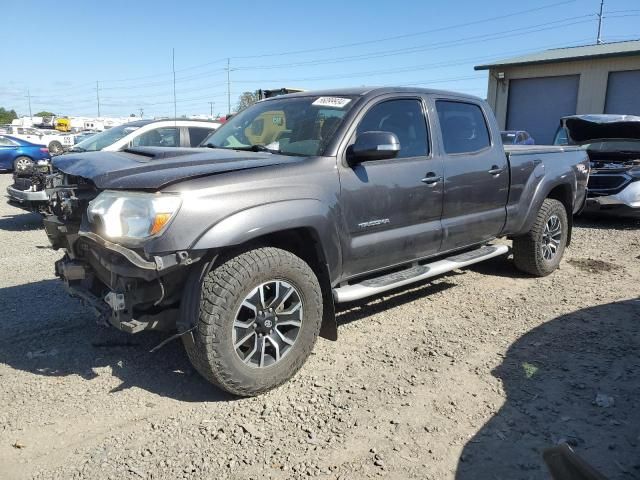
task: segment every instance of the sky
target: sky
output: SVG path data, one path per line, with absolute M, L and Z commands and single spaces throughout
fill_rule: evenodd
M 539 0 L 529 2 L 500 0 L 418 0 L 410 1 L 350 0 L 251 2 L 200 0 L 169 1 L 165 0 L 66 0 L 62 2 L 25 0 L 0 3 L 2 21 L 0 44 L 4 46 L 0 74 L 0 107 L 16 110 L 19 115 L 29 115 L 28 93 L 33 113 L 46 109 L 60 115 L 97 116 L 99 94 L 101 116 L 167 116 L 174 115 L 172 54 L 175 50 L 176 115 L 226 114 L 228 110 L 227 74 L 229 78 L 232 110 L 242 92 L 265 88 L 294 87 L 308 89 L 357 86 L 410 85 L 458 91 L 486 97 L 487 71 L 474 71 L 474 65 L 544 49 L 595 43 L 600 0 Z M 605 0 L 602 38 L 606 42 L 640 39 L 640 2 L 636 0 Z

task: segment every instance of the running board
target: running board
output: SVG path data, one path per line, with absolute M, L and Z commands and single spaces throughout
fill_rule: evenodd
M 391 273 L 357 283 L 333 289 L 333 295 L 336 303 L 350 302 L 385 292 L 403 286 L 430 278 L 470 265 L 501 255 L 507 254 L 509 250 L 508 245 L 487 245 L 470 251 L 452 256 L 435 262 L 415 266 L 396 272 Z

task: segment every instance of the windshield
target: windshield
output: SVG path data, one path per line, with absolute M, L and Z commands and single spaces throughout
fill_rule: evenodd
M 273 100 L 259 102 L 237 114 L 203 141 L 201 146 L 245 150 L 265 150 L 287 155 L 310 156 L 322 155 L 346 114 L 354 104 L 354 97 L 332 97 L 307 96 L 303 97 L 279 98 Z
M 640 139 L 628 138 L 594 139 L 587 142 L 575 142 L 570 139 L 567 129 L 561 126 L 556 133 L 554 145 L 578 145 L 587 150 L 594 152 L 640 152 Z
M 608 140 L 593 141 L 592 143 L 584 144 L 584 148 L 590 151 L 607 152 L 640 152 L 640 140 L 634 139 L 606 139 Z
M 111 145 L 139 128 L 138 126 L 127 126 L 126 124 L 115 127 L 113 127 L 100 133 L 98 133 L 76 144 L 71 150 L 74 151 L 97 151 Z

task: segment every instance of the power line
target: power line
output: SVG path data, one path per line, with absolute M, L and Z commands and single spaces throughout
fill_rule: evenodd
M 470 26 L 526 14 L 571 3 L 575 3 L 576 0 L 567 0 L 534 8 L 497 16 L 490 17 L 470 22 L 463 23 L 417 32 L 376 39 L 365 41 L 344 44 L 317 48 L 293 51 L 254 55 L 242 56 L 235 56 L 234 59 L 248 59 L 281 56 L 325 51 L 377 43 L 425 35 L 463 27 Z
M 303 66 L 333 64 L 361 60 L 399 55 L 411 53 L 415 53 L 426 50 L 432 50 L 445 48 L 453 46 L 460 46 L 471 43 L 475 43 L 481 40 L 496 40 L 511 37 L 519 36 L 581 24 L 587 23 L 592 21 L 594 14 L 589 14 L 576 17 L 570 17 L 551 22 L 524 27 L 517 28 L 488 34 L 476 35 L 451 41 L 430 43 L 417 46 L 398 49 L 388 50 L 376 53 L 370 53 L 327 59 L 290 63 L 270 65 L 262 65 L 241 67 L 235 67 L 234 70 L 255 70 L 289 68 Z M 588 18 L 587 20 L 578 20 Z
M 241 59 L 264 58 L 278 56 L 294 55 L 298 54 L 333 50 L 378 43 L 425 35 L 494 21 L 498 20 L 531 13 L 572 3 L 577 0 L 566 0 L 538 7 L 486 18 L 474 21 L 451 25 L 429 30 L 363 41 L 303 50 L 273 53 L 240 56 L 232 57 L 235 59 Z M 171 73 L 167 73 L 151 74 L 142 76 L 126 78 L 106 80 L 102 80 L 102 83 L 123 83 L 151 78 L 156 78 L 160 76 L 167 76 Z M 172 73 L 188 71 L 223 62 L 230 59 L 227 57 L 205 63 L 183 68 Z M 79 84 L 81 85 L 66 87 L 54 91 L 61 91 L 76 90 L 80 86 L 88 84 Z M 106 89 L 124 88 L 125 87 L 102 87 Z M 227 70 L 221 67 L 220 71 Z

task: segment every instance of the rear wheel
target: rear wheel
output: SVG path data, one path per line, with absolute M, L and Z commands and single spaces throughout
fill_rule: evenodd
M 33 165 L 33 161 L 29 157 L 23 156 L 18 156 L 14 161 L 14 171 L 18 173 L 23 173 L 28 171 L 32 169 Z
M 55 140 L 50 142 L 48 146 L 49 152 L 53 155 L 57 155 L 62 154 L 64 150 L 62 145 L 59 141 Z
M 320 330 L 323 304 L 320 285 L 313 271 L 303 260 L 289 252 L 275 248 L 257 248 L 227 259 L 208 273 L 200 284 L 200 302 L 196 327 L 192 334 L 183 337 L 187 353 L 195 368 L 208 380 L 234 395 L 249 396 L 261 394 L 284 383 L 298 371 L 310 354 Z
M 550 274 L 558 267 L 564 252 L 568 235 L 568 219 L 566 209 L 559 200 L 546 198 L 539 211 L 533 226 L 527 234 L 513 238 L 513 245 L 514 261 L 517 268 L 522 271 L 537 276 L 545 276 Z

